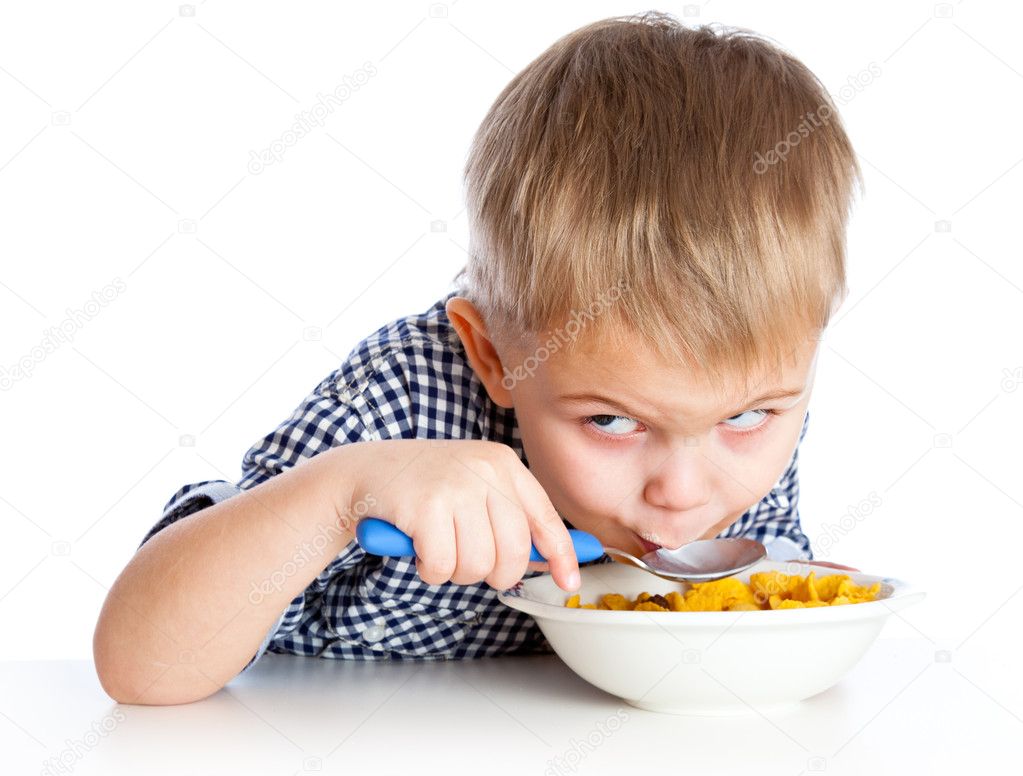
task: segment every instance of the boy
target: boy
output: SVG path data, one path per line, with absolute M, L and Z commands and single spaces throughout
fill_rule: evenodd
M 266 651 L 349 659 L 452 659 L 550 650 L 534 621 L 498 602 L 495 592 L 548 569 L 560 588 L 578 589 L 578 571 L 567 527 L 593 532 L 603 544 L 638 553 L 714 536 L 750 536 L 764 541 L 774 559 L 811 557 L 798 517 L 797 448 L 805 430 L 818 336 L 844 295 L 844 227 L 858 171 L 852 149 L 824 88 L 800 62 L 749 32 L 683 28 L 670 16 L 652 13 L 597 22 L 564 37 L 517 75 L 498 97 L 476 134 L 465 170 L 471 256 L 455 289 L 423 313 L 391 322 L 363 341 L 280 425 L 245 453 L 241 481 L 204 480 L 178 489 L 110 591 L 95 632 L 95 662 L 104 689 L 119 702 L 159 704 L 187 702 L 212 694 Z M 415 559 L 369 556 L 354 539 L 355 524 L 366 515 L 384 518 L 414 538 Z M 528 563 L 531 541 L 550 564 Z

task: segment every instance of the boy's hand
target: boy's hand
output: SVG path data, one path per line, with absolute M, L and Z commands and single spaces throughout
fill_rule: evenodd
M 578 564 L 569 532 L 542 487 L 509 446 L 485 440 L 435 440 L 399 439 L 351 443 L 327 452 L 339 451 L 338 464 L 355 484 L 350 503 L 372 496 L 372 510 L 357 517 L 375 516 L 391 523 L 412 538 L 419 577 L 429 584 L 473 584 L 483 581 L 499 591 L 513 587 L 532 566 L 549 567 L 555 582 L 566 591 L 578 590 Z M 531 542 L 547 560 L 547 564 L 530 563 Z M 346 507 L 341 497 L 338 506 Z

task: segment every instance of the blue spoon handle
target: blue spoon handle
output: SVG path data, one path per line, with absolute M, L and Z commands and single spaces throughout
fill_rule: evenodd
M 361 520 L 356 527 L 356 537 L 361 547 L 371 554 L 392 557 L 416 556 L 412 539 L 394 525 L 380 518 L 368 517 Z M 604 554 L 603 547 L 595 536 L 578 529 L 568 529 L 578 562 L 583 563 L 597 559 Z M 531 545 L 530 561 L 541 562 L 547 560 Z

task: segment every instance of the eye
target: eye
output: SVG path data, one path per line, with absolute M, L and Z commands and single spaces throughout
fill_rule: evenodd
M 761 424 L 766 417 L 773 413 L 769 410 L 761 409 L 749 410 L 721 421 L 733 429 L 744 431 L 752 429 Z
M 624 435 L 636 430 L 640 426 L 639 421 L 622 416 L 610 415 L 595 415 L 587 417 L 586 421 L 603 432 L 615 436 Z

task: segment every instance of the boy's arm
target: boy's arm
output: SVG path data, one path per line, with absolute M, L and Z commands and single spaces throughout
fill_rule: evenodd
M 102 686 L 118 702 L 154 704 L 184 703 L 204 698 L 220 688 L 250 662 L 293 599 L 302 593 L 328 562 L 355 542 L 350 516 L 354 485 L 336 474 L 354 468 L 353 456 L 358 456 L 358 445 L 341 445 L 304 461 L 258 485 L 175 521 L 148 537 L 110 589 L 94 634 L 94 658 Z M 315 541 L 322 549 L 322 563 L 293 564 L 296 550 Z
M 358 442 L 387 436 L 374 414 L 362 412 L 363 392 L 398 368 L 397 353 L 384 359 L 368 349 L 325 378 L 278 427 L 257 441 L 244 455 L 240 482 L 209 480 L 184 486 L 171 497 L 160 520 L 148 531 L 136 553 L 109 591 L 94 633 L 94 659 L 103 688 L 118 701 L 137 703 L 180 703 L 207 697 L 264 653 L 272 637 L 298 629 L 307 607 L 318 605 L 317 596 L 334 576 L 361 561 L 365 553 L 350 531 L 340 532 L 339 515 L 351 516 L 351 483 L 338 481 L 337 471 L 352 471 L 340 450 Z M 296 552 L 303 562 L 312 554 L 314 559 L 299 567 Z M 344 397 L 336 390 L 344 384 Z
M 267 449 L 265 436 L 249 450 L 243 462 L 243 476 L 238 484 L 223 480 L 210 480 L 187 484 L 174 493 L 164 508 L 162 517 L 147 533 L 139 547 L 168 526 L 197 512 L 240 494 L 278 473 L 276 468 L 271 472 L 253 459 Z M 319 605 L 319 596 L 335 577 L 362 562 L 368 553 L 353 539 L 339 555 L 335 557 L 309 586 L 293 600 L 266 634 L 261 644 L 242 671 L 249 670 L 268 649 L 273 641 L 286 637 L 300 627 L 310 609 Z M 249 596 L 250 602 L 255 603 L 264 597 L 268 587 L 278 584 L 286 569 L 274 573 L 259 585 L 253 583 Z M 306 544 L 292 556 L 295 563 L 311 562 L 311 555 L 324 556 L 325 546 L 313 544 L 312 549 Z M 317 538 L 322 539 L 332 528 L 326 527 L 317 533 Z M 271 436 L 278 439 L 283 427 L 279 427 Z

